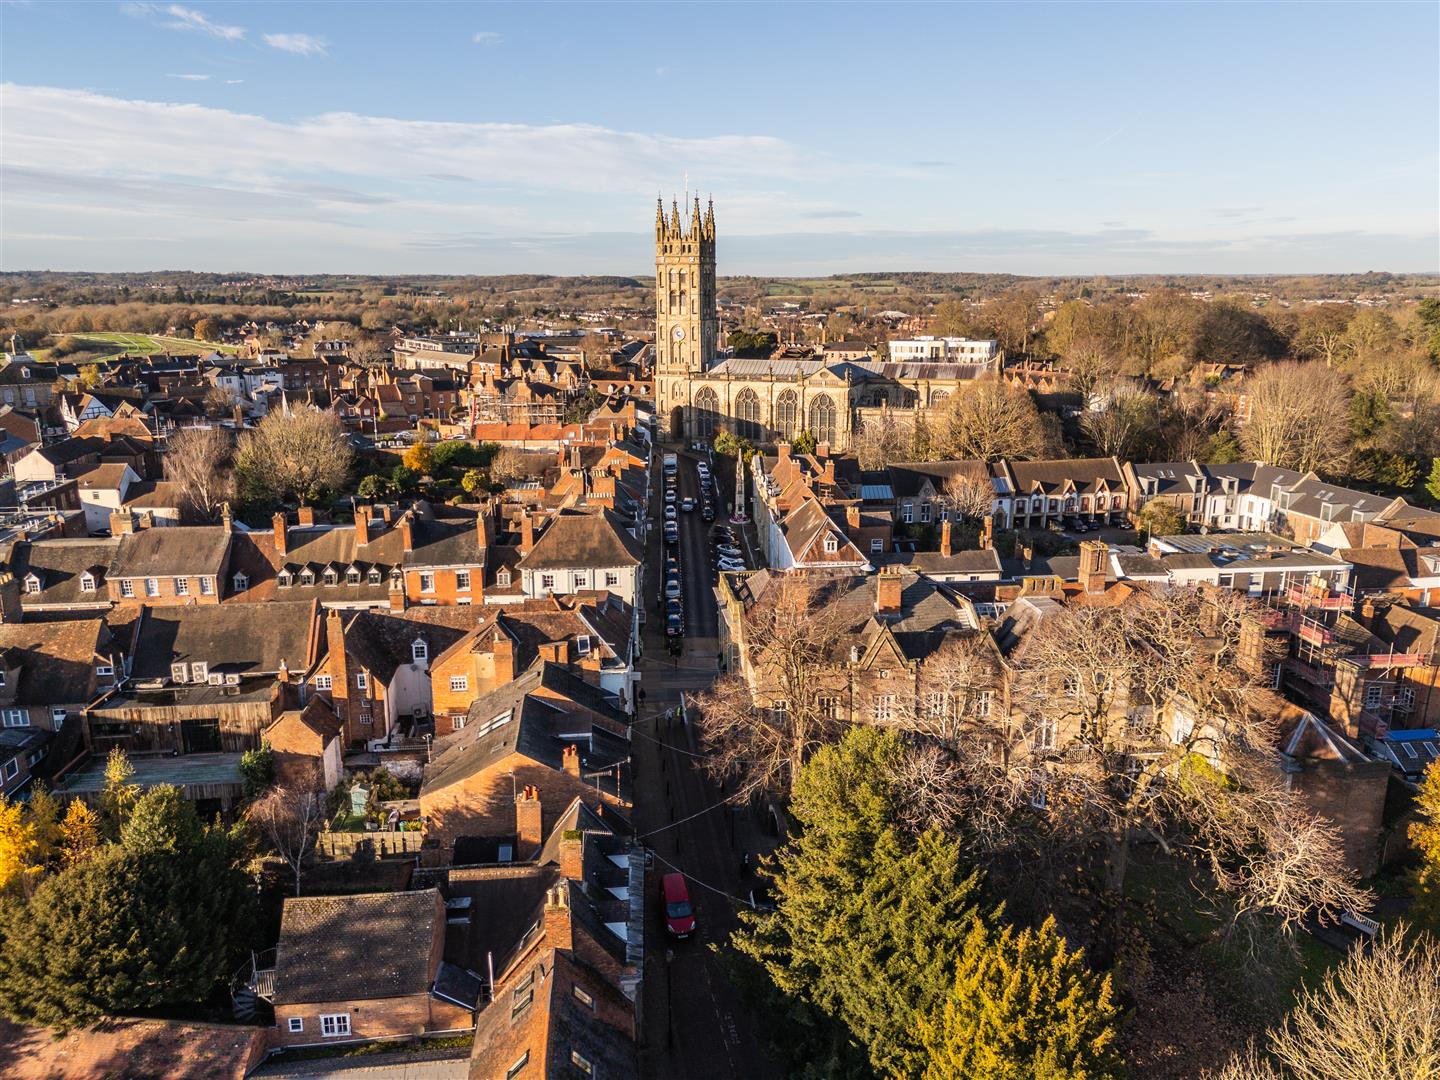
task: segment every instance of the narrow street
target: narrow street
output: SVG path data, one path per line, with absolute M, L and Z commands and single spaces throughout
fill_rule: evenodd
M 681 694 L 701 691 L 717 677 L 717 614 L 713 591 L 716 578 L 707 524 L 699 511 L 679 512 L 680 554 L 687 631 L 681 656 L 668 654 L 656 596 L 663 583 L 663 474 L 657 454 L 651 501 L 653 527 L 647 548 L 648 619 L 645 631 L 644 687 L 647 695 L 633 741 L 637 829 L 655 857 L 648 886 L 654 899 L 663 873 L 684 872 L 697 916 L 697 935 L 681 942 L 669 938 L 653 898 L 647 923 L 641 1074 L 656 1080 L 722 1078 L 764 1079 L 781 1075 L 761 1046 L 757 1027 L 728 976 L 722 950 L 736 925 L 737 897 L 747 897 L 754 881 L 742 873 L 741 856 L 762 841 L 754 814 L 724 805 L 722 792 L 704 771 L 694 734 L 682 720 L 666 716 L 680 703 Z M 679 497 L 702 498 L 695 455 L 680 453 Z M 727 520 L 727 504 L 716 501 L 716 523 Z

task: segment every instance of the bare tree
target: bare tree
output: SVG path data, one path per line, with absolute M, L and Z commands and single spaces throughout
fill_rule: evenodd
M 344 486 L 354 454 L 336 414 L 305 408 L 292 413 L 273 412 L 240 438 L 235 458 L 236 470 L 248 493 L 280 500 L 313 500 Z
M 279 856 L 293 871 L 296 896 L 300 895 L 303 868 L 313 852 L 316 837 L 326 817 L 326 796 L 317 767 L 312 767 L 290 783 L 272 787 L 249 806 L 246 816 L 262 833 Z
M 1104 400 L 1087 409 L 1081 419 L 1081 427 L 1087 437 L 1103 455 L 1129 459 L 1140 458 L 1158 436 L 1159 422 L 1158 402 L 1152 394 L 1123 381 L 1116 381 L 1103 392 Z
M 1440 1074 L 1440 944 L 1433 936 L 1418 934 L 1406 940 L 1402 930 L 1388 932 L 1368 949 L 1355 949 L 1343 963 L 1332 969 L 1318 988 L 1305 990 L 1281 1026 L 1268 1035 L 1268 1060 L 1251 1047 L 1214 1076 L 1214 1080 L 1427 1080 Z
M 230 417 L 238 400 L 234 391 L 226 387 L 216 384 L 211 386 L 204 396 L 204 405 L 207 415 L 215 418 Z
M 865 419 L 853 435 L 851 449 L 856 456 L 862 469 L 871 470 L 879 469 L 890 463 L 915 458 L 915 426 L 909 419 L 895 415 L 887 409 L 881 416 Z
M 1038 410 L 1028 393 L 993 379 L 981 381 L 951 397 L 935 422 L 933 435 L 936 449 L 942 458 L 976 459 L 992 461 L 1002 457 L 1033 458 L 1042 456 L 1048 450 L 1048 438 Z
M 490 465 L 490 473 L 492 480 L 498 483 L 504 483 L 529 477 L 533 473 L 532 459 L 522 452 L 512 447 L 502 447 L 496 454 Z
M 217 427 L 194 427 L 183 430 L 169 442 L 164 459 L 164 471 L 168 480 L 178 485 L 187 510 L 204 520 L 213 521 L 222 504 L 233 497 L 235 488 L 233 473 L 229 465 L 233 446 L 227 431 Z
M 1348 388 L 1341 372 L 1315 363 L 1283 363 L 1265 365 L 1245 383 L 1251 414 L 1238 436 L 1247 454 L 1272 465 L 1304 471 L 1332 469 L 1342 464 L 1348 453 L 1345 418 L 1348 402 Z
M 710 753 L 710 769 L 719 776 L 739 781 L 733 795 L 738 801 L 759 788 L 788 796 L 799 767 L 817 745 L 837 739 L 847 724 L 848 677 L 839 655 L 849 628 L 826 583 L 795 575 L 771 580 L 768 588 L 744 615 L 737 641 L 741 657 L 736 671 L 719 680 L 695 699 L 701 741 Z
M 1273 726 L 1259 691 L 1248 684 L 1236 661 L 1240 630 L 1248 614 L 1245 599 L 1227 591 L 1137 593 L 1121 606 L 1069 606 L 1037 622 L 1010 658 L 1010 712 L 971 720 L 963 740 L 984 749 L 971 754 L 959 776 L 975 786 L 968 803 L 988 811 L 990 824 L 1012 813 L 1011 841 L 1023 847 L 1037 823 L 1053 844 L 1079 851 L 1098 848 L 1105 909 L 1115 924 L 1102 930 L 1101 952 L 1119 927 L 1132 844 L 1139 836 L 1157 840 L 1164 849 L 1210 871 L 1227 930 L 1257 953 L 1270 926 L 1291 935 L 1306 914 L 1332 918 L 1369 902 L 1346 867 L 1333 828 L 1304 814 L 1275 764 Z
M 961 519 L 981 520 L 992 512 L 995 495 L 994 487 L 987 472 L 967 470 L 951 474 L 944 482 L 942 494 L 953 515 Z

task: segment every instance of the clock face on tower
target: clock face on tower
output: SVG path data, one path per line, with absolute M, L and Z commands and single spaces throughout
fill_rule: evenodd
M 675 341 L 680 341 L 684 339 L 685 335 L 685 330 L 683 326 L 676 325 L 671 333 Z

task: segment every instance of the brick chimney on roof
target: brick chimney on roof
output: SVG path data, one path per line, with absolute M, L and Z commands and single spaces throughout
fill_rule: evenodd
M 370 516 L 371 508 L 367 503 L 356 506 L 354 513 L 355 535 L 355 544 L 360 547 L 368 545 L 370 541 Z
M 1080 544 L 1080 564 L 1078 580 L 1082 592 L 1089 594 L 1103 593 L 1106 587 L 1108 548 L 1104 541 L 1086 540 Z
M 402 539 L 402 549 L 407 554 L 412 553 L 414 549 L 413 542 L 413 512 L 407 511 L 401 518 L 399 523 Z
M 583 834 L 579 829 L 565 831 L 560 838 L 559 851 L 559 869 L 565 879 L 578 881 L 583 879 Z
M 875 606 L 876 614 L 886 615 L 897 614 L 901 611 L 902 581 L 898 567 L 884 567 L 876 577 L 876 593 Z
M 580 758 L 577 744 L 570 744 L 563 749 L 562 756 L 562 770 L 573 777 L 580 777 Z
M 980 547 L 986 549 L 994 549 L 994 520 L 993 515 L 987 514 L 984 518 L 982 524 L 982 529 L 980 537 Z
M 847 525 L 852 529 L 859 529 L 861 525 L 861 510 L 859 506 L 855 504 L 851 504 L 846 506 L 846 517 Z
M 299 526 L 306 528 L 313 527 L 315 523 L 315 518 L 314 507 L 307 505 L 301 505 L 297 511 L 297 518 Z
M 543 842 L 542 806 L 538 789 L 535 785 L 526 785 L 516 798 L 516 816 L 517 856 L 522 859 L 530 859 Z
M 519 550 L 522 555 L 526 554 L 533 548 L 535 539 L 534 532 L 534 527 L 530 511 L 527 509 L 522 512 L 521 523 L 521 541 Z
M 569 900 L 569 886 L 567 882 L 563 882 L 547 891 L 546 903 L 543 918 L 544 940 L 548 946 L 557 949 L 569 950 L 573 948 L 573 933 Z
M 272 524 L 275 548 L 278 555 L 283 556 L 288 555 L 288 539 L 286 514 L 282 511 L 277 511 L 272 518 Z

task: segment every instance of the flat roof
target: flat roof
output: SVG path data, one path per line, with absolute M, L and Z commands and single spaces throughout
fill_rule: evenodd
M 243 783 L 239 770 L 242 753 L 199 753 L 190 755 L 129 758 L 134 770 L 132 782 L 144 788 L 168 783 L 182 788 L 191 785 L 239 785 Z M 96 754 L 65 778 L 63 783 L 56 788 L 56 794 L 98 793 L 105 788 L 106 757 Z

